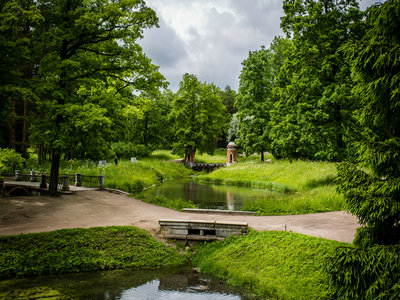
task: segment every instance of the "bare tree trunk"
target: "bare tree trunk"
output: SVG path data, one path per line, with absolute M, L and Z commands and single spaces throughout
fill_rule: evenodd
M 10 122 L 10 136 L 9 147 L 13 149 L 15 149 L 16 135 L 15 123 L 16 105 L 16 101 L 14 98 L 12 101 L 12 106 Z
M 56 194 L 57 192 L 58 181 L 59 175 L 60 158 L 60 154 L 52 152 L 51 166 L 50 179 L 49 187 L 48 189 L 51 194 Z
M 38 149 L 38 163 L 40 167 L 42 165 L 43 157 L 43 143 L 40 143 Z
M 23 129 L 22 136 L 23 134 L 22 149 L 22 157 L 27 158 L 28 154 L 27 156 L 27 102 L 25 99 L 24 104 L 24 108 L 23 125 Z
M 262 149 L 260 155 L 261 153 L 261 162 L 264 162 L 264 149 Z

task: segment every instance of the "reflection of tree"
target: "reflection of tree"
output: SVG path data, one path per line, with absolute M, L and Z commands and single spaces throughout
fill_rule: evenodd
M 188 201 L 192 201 L 192 202 L 197 204 L 196 193 L 196 183 L 192 181 L 189 182 L 183 185 L 184 193 L 184 200 Z
M 228 189 L 226 192 L 226 201 L 228 210 L 235 210 L 235 204 L 234 193 L 231 193 Z
M 126 270 L 124 271 L 117 271 L 95 272 L 70 274 L 46 276 L 36 278 L 13 280 L 8 281 L 7 284 L 2 285 L 0 289 L 0 299 L 3 295 L 3 291 L 7 291 L 6 295 L 15 295 L 11 293 L 20 293 L 24 295 L 29 295 L 29 299 L 33 298 L 37 299 L 42 298 L 50 292 L 54 293 L 53 296 L 58 299 L 82 299 L 86 298 L 95 299 L 119 299 L 124 291 L 128 289 L 137 287 L 166 274 L 166 271 L 143 270 L 141 271 Z

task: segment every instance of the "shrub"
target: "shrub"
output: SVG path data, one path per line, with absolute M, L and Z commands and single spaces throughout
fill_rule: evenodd
M 11 173 L 15 171 L 16 169 L 20 169 L 23 167 L 23 163 L 25 159 L 21 157 L 21 155 L 15 151 L 16 150 L 5 148 L 7 149 L 0 149 L 0 174 L 5 173 Z
M 119 158 L 125 158 L 129 159 L 131 157 L 146 157 L 150 155 L 151 153 L 151 149 L 150 149 L 144 145 L 136 145 L 130 142 L 117 142 L 112 144 L 111 145 L 111 154 Z

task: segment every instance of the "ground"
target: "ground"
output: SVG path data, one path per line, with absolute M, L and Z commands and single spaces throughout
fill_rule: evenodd
M 185 213 L 154 205 L 123 195 L 116 194 L 105 191 L 89 190 L 76 192 L 72 194 L 64 194 L 58 197 L 42 196 L 27 196 L 0 198 L 0 235 L 13 235 L 17 234 L 50 231 L 65 228 L 85 228 L 101 226 L 121 225 L 119 226 L 132 225 L 147 230 L 158 239 L 157 233 L 159 229 L 158 219 L 171 219 L 239 221 L 247 221 L 250 227 L 259 231 L 268 230 L 287 230 L 312 236 L 352 243 L 358 225 L 356 217 L 343 212 L 333 212 L 316 214 L 285 216 L 235 216 L 212 214 Z

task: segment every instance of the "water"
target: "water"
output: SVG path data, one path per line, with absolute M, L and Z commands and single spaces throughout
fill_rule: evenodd
M 150 199 L 153 197 L 162 196 L 173 200 L 176 199 L 183 199 L 195 203 L 199 208 L 208 209 L 241 210 L 245 202 L 260 199 L 265 199 L 271 196 L 273 192 L 263 189 L 259 189 L 235 186 L 218 185 L 196 182 L 188 180 L 182 181 L 166 182 L 161 185 L 151 188 L 141 193 L 145 198 Z
M 193 272 L 191 268 L 182 268 L 184 269 L 164 270 L 145 270 L 140 271 L 126 270 L 83 273 L 60 275 L 44 276 L 26 279 L 0 281 L 0 299 L 108 299 L 136 299 L 140 300 L 145 299 L 219 299 L 223 300 L 252 299 L 247 296 L 240 293 L 235 289 L 227 285 L 218 279 Z

